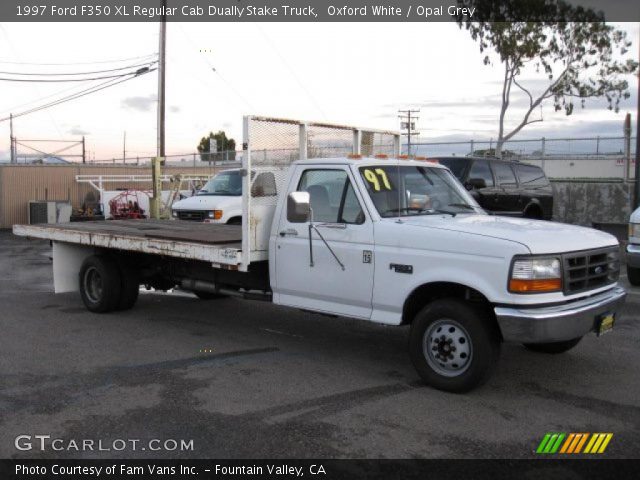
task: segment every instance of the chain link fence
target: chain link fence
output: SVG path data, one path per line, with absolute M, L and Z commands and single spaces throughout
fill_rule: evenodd
M 502 145 L 502 158 L 530 163 L 541 166 L 550 178 L 592 178 L 625 179 L 633 178 L 635 158 L 636 137 L 613 137 L 550 138 L 511 140 Z M 405 145 L 404 150 L 413 155 L 423 155 L 428 157 L 449 156 L 478 156 L 491 157 L 495 156 L 496 141 L 492 140 L 470 140 L 450 142 L 415 142 L 409 147 Z

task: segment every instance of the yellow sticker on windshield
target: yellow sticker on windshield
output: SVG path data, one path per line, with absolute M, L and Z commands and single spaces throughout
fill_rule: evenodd
M 372 185 L 373 189 L 377 192 L 381 191 L 384 187 L 385 190 L 392 190 L 392 188 L 386 173 L 382 168 L 378 168 L 374 170 L 366 169 L 363 170 L 363 174 L 366 180 Z

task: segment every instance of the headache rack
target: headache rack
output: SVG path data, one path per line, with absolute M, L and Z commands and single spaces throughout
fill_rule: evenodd
M 243 147 L 245 151 L 242 160 L 243 190 L 242 234 L 242 248 L 240 270 L 247 271 L 250 262 L 267 260 L 270 229 L 279 194 L 288 188 L 285 183 L 290 165 L 295 161 L 310 158 L 335 158 L 346 157 L 350 154 L 361 154 L 365 156 L 385 155 L 396 157 L 400 152 L 400 133 L 393 131 L 371 129 L 313 121 L 296 120 L 259 116 L 245 116 L 243 127 Z M 257 174 L 265 171 L 273 173 L 268 188 L 252 188 L 250 172 Z M 271 184 L 275 184 L 275 196 L 273 190 Z

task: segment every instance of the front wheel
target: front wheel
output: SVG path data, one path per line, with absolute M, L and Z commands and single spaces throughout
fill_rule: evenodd
M 525 348 L 532 351 L 544 353 L 555 354 L 563 353 L 573 348 L 581 341 L 582 337 L 578 337 L 570 340 L 557 342 L 543 343 L 527 343 L 523 344 Z
M 631 284 L 632 285 L 636 286 L 640 285 L 640 268 L 636 268 L 628 266 L 627 267 L 627 273 L 628 279 Z
M 483 384 L 488 380 L 499 357 L 500 349 L 500 339 L 497 327 L 489 317 L 479 308 L 458 299 L 441 299 L 433 302 L 422 309 L 416 316 L 411 327 L 409 346 L 410 356 L 414 366 L 421 377 L 428 385 L 441 390 L 459 393 L 469 391 Z

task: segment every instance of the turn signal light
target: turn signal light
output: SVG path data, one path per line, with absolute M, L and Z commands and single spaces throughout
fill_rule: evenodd
M 511 279 L 509 283 L 509 291 L 516 293 L 539 292 L 548 292 L 559 291 L 561 288 L 561 278 L 553 278 L 551 279 Z

